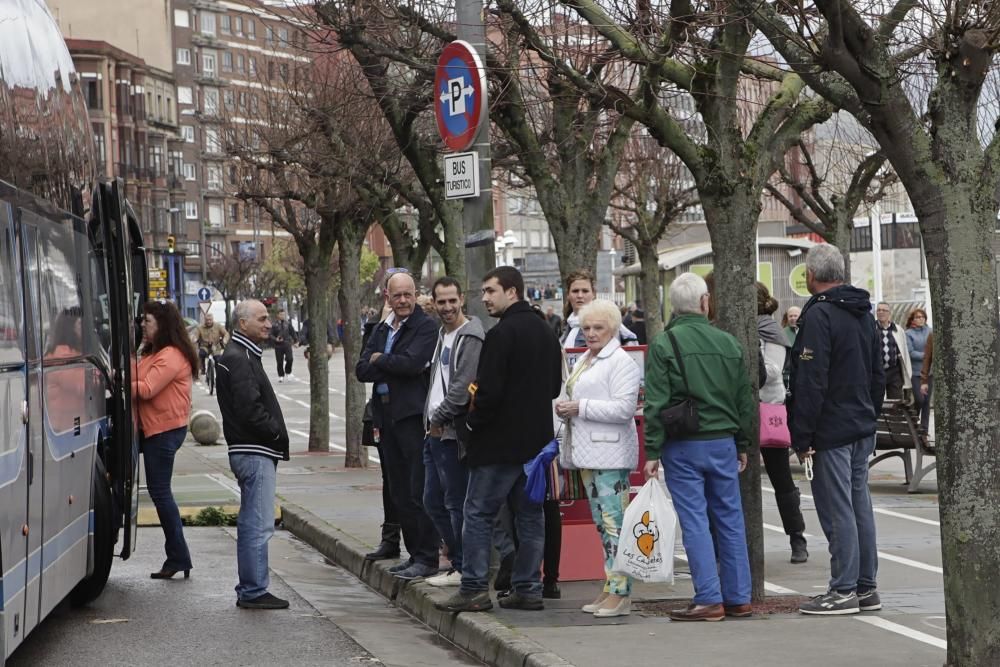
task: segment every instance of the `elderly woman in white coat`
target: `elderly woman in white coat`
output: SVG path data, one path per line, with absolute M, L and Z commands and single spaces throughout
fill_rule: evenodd
M 556 415 L 567 423 L 559 459 L 564 468 L 580 469 L 595 523 L 603 544 L 606 578 L 602 593 L 590 604 L 583 606 L 582 610 L 597 617 L 627 616 L 630 612 L 631 578 L 612 572 L 624 512 L 629 502 L 629 473 L 638 465 L 638 439 L 634 420 L 641 378 L 640 369 L 621 346 L 618 336 L 621 320 L 619 309 L 611 302 L 596 300 L 581 309 L 579 317 L 588 350 L 575 364 L 566 382 L 564 394 L 555 404 Z

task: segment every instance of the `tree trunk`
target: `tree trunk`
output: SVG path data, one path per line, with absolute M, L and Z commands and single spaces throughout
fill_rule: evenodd
M 311 242 L 300 244 L 299 249 L 303 259 L 307 300 L 307 312 L 310 323 L 308 342 L 310 353 L 308 364 L 310 377 L 310 418 L 308 451 L 313 452 L 328 452 L 330 439 L 329 414 L 329 376 L 327 364 L 327 324 L 330 319 L 330 263 L 332 251 L 332 243 L 327 244 L 323 238 L 319 243 Z
M 952 185 L 943 188 L 937 215 L 917 210 L 924 238 L 935 322 L 934 352 L 936 448 L 947 625 L 949 665 L 1000 665 L 1000 639 L 994 619 L 1000 614 L 1000 545 L 996 507 L 1000 507 L 1000 478 L 997 413 L 1000 348 L 997 332 L 997 276 L 990 243 L 996 219 L 991 197 L 976 202 L 969 189 Z
M 546 210 L 545 214 L 549 229 L 552 234 L 559 265 L 560 277 L 564 287 L 567 278 L 572 272 L 582 269 L 590 270 L 597 277 L 597 256 L 599 249 L 600 231 L 604 222 L 605 208 L 599 212 L 574 210 L 561 215 L 562 220 L 554 220 Z
M 851 264 L 850 249 L 853 226 L 853 212 L 838 208 L 834 211 L 832 237 L 829 242 L 839 249 L 844 259 L 845 273 L 845 284 L 851 284 Z
M 362 423 L 365 401 L 364 385 L 356 379 L 354 369 L 362 351 L 361 310 L 361 291 L 360 276 L 362 248 L 366 227 L 356 220 L 346 220 L 337 227 L 337 233 L 340 280 L 338 296 L 344 327 L 342 343 L 346 382 L 345 393 L 346 446 L 345 468 L 362 468 L 367 466 L 367 452 L 361 443 Z
M 714 296 L 717 312 L 716 325 L 737 338 L 745 352 L 744 358 L 755 397 L 758 384 L 758 353 L 759 339 L 756 322 L 756 277 L 757 261 L 755 244 L 757 221 L 760 209 L 760 190 L 753 196 L 751 186 L 733 188 L 732 194 L 710 196 L 700 193 L 713 250 Z M 759 414 L 755 413 L 752 422 L 747 470 L 740 476 L 741 492 L 752 581 L 752 600 L 761 602 L 764 597 L 764 554 L 759 443 Z
M 656 242 L 635 244 L 640 262 L 641 303 L 644 311 L 647 336 L 647 341 L 650 341 L 664 329 L 663 314 L 663 303 L 660 297 L 660 289 L 661 283 Z
M 438 250 L 443 262 L 446 275 L 454 278 L 462 285 L 470 284 L 466 280 L 466 252 L 464 243 L 463 218 L 461 213 L 445 218 L 442 223 L 444 242 Z M 477 285 L 482 276 L 469 276 L 473 285 Z

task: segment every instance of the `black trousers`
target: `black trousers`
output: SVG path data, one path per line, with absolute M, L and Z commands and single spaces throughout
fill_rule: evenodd
M 397 513 L 407 551 L 415 562 L 434 567 L 438 566 L 438 548 L 440 540 L 429 517 L 423 509 L 424 472 L 423 449 L 425 432 L 422 415 L 416 415 L 383 426 L 380 431 L 380 451 L 382 455 L 382 466 L 387 474 L 392 503 Z
M 294 355 L 293 355 L 291 346 L 282 345 L 278 345 L 274 347 L 276 356 L 277 370 L 279 377 L 283 377 L 291 374 Z
M 380 462 L 380 469 L 382 481 L 382 495 L 384 519 L 384 524 L 399 524 L 399 518 L 392 497 L 388 476 L 387 467 L 385 463 L 385 455 L 381 443 L 376 445 Z
M 545 527 L 543 565 L 543 583 L 556 583 L 559 579 L 559 569 L 561 557 L 561 512 L 558 500 L 544 500 L 543 507 Z
M 788 535 L 800 535 L 805 529 L 804 518 L 801 512 L 799 491 L 795 484 L 791 474 L 788 448 L 777 448 L 763 447 L 760 449 L 767 475 L 775 492 L 775 497 L 784 531 Z
M 885 398 L 890 399 L 903 399 L 903 386 L 904 382 L 903 377 L 898 361 L 895 365 L 885 370 Z

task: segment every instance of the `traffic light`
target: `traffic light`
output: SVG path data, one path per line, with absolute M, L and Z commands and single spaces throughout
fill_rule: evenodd
M 168 253 L 174 253 L 175 249 L 175 237 L 172 235 L 167 235 L 167 249 Z

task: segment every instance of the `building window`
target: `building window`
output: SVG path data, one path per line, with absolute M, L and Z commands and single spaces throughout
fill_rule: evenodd
M 222 243 L 216 241 L 214 242 L 206 242 L 207 250 L 207 256 L 211 258 L 223 256 Z
M 208 189 L 213 190 L 222 190 L 223 188 L 222 176 L 223 174 L 221 166 L 217 165 L 208 165 L 206 169 L 207 183 Z
M 235 101 L 235 96 L 233 91 L 229 89 L 225 89 L 223 93 L 223 101 L 226 109 L 231 111 L 234 107 Z
M 212 227 L 222 227 L 224 223 L 223 218 L 223 208 L 222 204 L 214 203 L 208 205 L 209 225 Z
M 218 130 L 214 128 L 205 128 L 204 132 L 205 142 L 205 150 L 210 153 L 221 153 L 222 151 L 218 133 Z
M 243 54 L 237 54 L 236 59 L 236 70 L 241 73 L 245 72 L 245 58 Z
M 256 75 L 257 71 L 256 61 L 253 56 L 248 56 L 248 71 L 251 76 Z
M 227 34 L 231 34 L 231 20 L 229 15 L 224 14 L 219 16 L 219 28 L 222 33 Z
M 203 113 L 211 115 L 218 115 L 219 111 L 219 90 L 215 88 L 207 88 L 203 88 Z
M 255 40 L 255 21 L 252 19 L 247 19 L 246 26 L 247 35 L 250 40 Z
M 104 127 L 103 123 L 93 123 L 92 128 L 98 161 L 101 170 L 103 171 L 106 160 L 106 141 Z
M 226 72 L 231 72 L 233 69 L 233 56 L 231 52 L 225 51 L 222 55 L 222 70 Z
M 189 125 L 182 125 L 181 128 L 182 136 L 185 142 L 190 143 L 195 143 L 195 131 L 193 126 Z
M 101 90 L 101 81 L 94 78 L 87 78 L 84 83 L 84 90 L 88 109 L 97 110 L 102 109 Z
M 192 181 L 196 180 L 196 165 L 192 163 L 183 163 L 183 175 L 184 179 L 188 181 Z
M 164 151 L 162 146 L 153 144 L 149 146 L 148 151 L 149 157 L 148 166 L 154 179 L 164 175 Z
M 176 178 L 180 178 L 183 171 L 183 153 L 180 151 L 170 151 L 168 155 L 170 174 Z
M 208 12 L 201 12 L 200 17 L 201 33 L 208 35 L 215 36 L 216 32 L 216 17 L 214 13 Z
M 274 32 L 273 28 L 269 26 L 265 26 L 265 35 L 264 40 L 266 46 L 272 46 L 274 39 Z
M 236 184 L 237 180 L 237 169 L 235 165 L 229 165 L 229 182 L 232 184 Z
M 174 25 L 177 27 L 181 27 L 186 28 L 190 27 L 190 16 L 188 10 L 174 9 Z
M 202 72 L 204 76 L 214 78 L 216 75 L 216 69 L 217 61 L 216 52 L 212 51 L 203 51 L 202 56 Z
M 176 58 L 177 64 L 182 65 L 191 65 L 191 53 L 190 49 L 186 48 L 178 48 Z
M 280 45 L 285 46 L 289 46 L 288 29 L 283 27 L 282 27 L 278 29 L 278 38 Z
M 233 18 L 233 31 L 236 35 L 243 36 L 243 20 L 241 16 L 237 16 Z
M 229 205 L 229 218 L 228 222 L 232 224 L 237 224 L 239 220 L 238 211 L 239 213 L 238 205 L 239 204 L 233 203 Z
M 191 87 L 185 86 L 178 86 L 177 90 L 178 100 L 178 104 L 193 104 L 193 92 Z
M 189 201 L 185 201 L 185 217 L 190 220 L 198 218 L 198 209 L 197 202 Z

